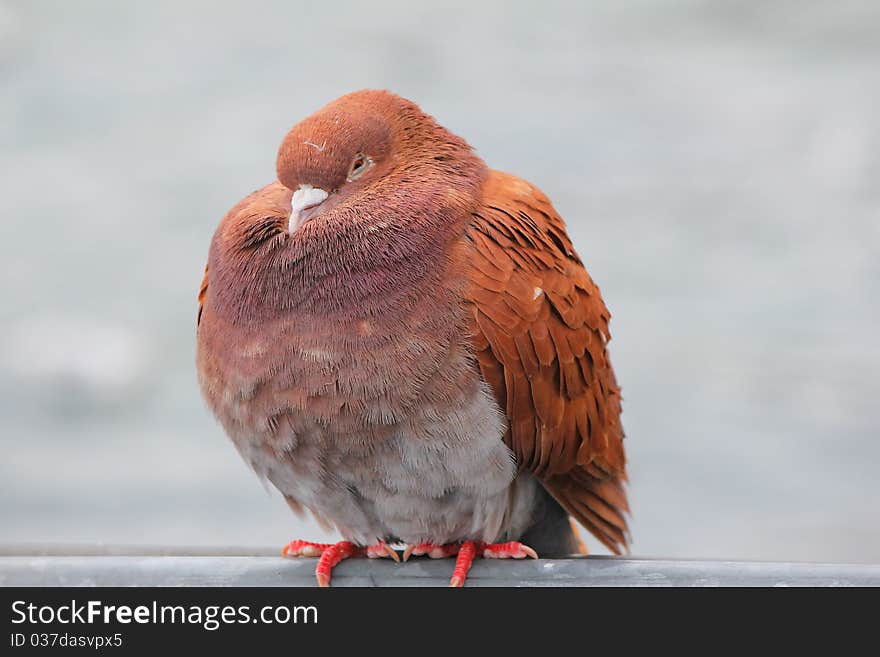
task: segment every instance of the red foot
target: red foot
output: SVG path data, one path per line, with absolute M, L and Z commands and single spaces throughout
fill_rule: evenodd
M 412 556 L 421 556 L 425 555 L 432 559 L 445 558 L 455 555 L 459 552 L 460 544 L 454 544 L 438 545 L 430 543 L 421 543 L 410 545 L 405 548 L 403 556 L 404 563 Z
M 450 544 L 440 545 L 428 543 L 422 543 L 408 546 L 405 550 L 403 560 L 406 561 L 411 556 L 427 555 L 431 558 L 443 558 L 458 555 L 450 582 L 450 587 L 459 587 L 463 586 L 473 561 L 478 554 L 484 558 L 503 559 L 509 558 L 520 559 L 527 557 L 537 559 L 538 555 L 532 548 L 515 541 L 498 544 L 492 544 L 473 541 L 466 541 L 460 544 Z
M 476 543 L 471 541 L 465 541 L 460 547 L 449 586 L 458 588 L 463 586 L 477 551 Z
M 538 555 L 532 548 L 516 541 L 506 542 L 508 543 L 496 544 L 482 544 L 482 554 L 483 558 L 504 559 L 510 558 L 517 559 L 521 559 L 527 557 L 537 559 Z
M 319 587 L 328 587 L 331 579 L 333 568 L 345 559 L 353 557 L 384 558 L 392 558 L 396 561 L 400 561 L 397 553 L 389 546 L 383 542 L 365 548 L 356 546 L 353 542 L 344 541 L 333 544 L 317 543 L 299 540 L 293 540 L 282 549 L 282 556 L 291 557 L 319 557 L 315 572 Z

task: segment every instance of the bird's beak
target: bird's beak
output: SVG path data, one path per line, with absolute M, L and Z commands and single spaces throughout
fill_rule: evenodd
M 324 201 L 328 196 L 328 192 L 322 189 L 313 187 L 303 183 L 294 193 L 291 200 L 291 211 L 288 230 L 291 235 L 302 226 L 309 218 L 305 212 L 308 209 L 318 205 Z

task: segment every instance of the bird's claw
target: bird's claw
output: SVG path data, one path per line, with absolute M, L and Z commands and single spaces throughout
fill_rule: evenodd
M 514 541 L 501 544 L 486 544 L 482 546 L 482 557 L 494 559 L 522 559 L 527 557 L 534 559 L 538 558 L 536 551 L 530 547 L 521 543 Z
M 396 550 L 395 550 L 382 540 L 375 545 L 369 546 L 366 549 L 366 557 L 371 559 L 380 558 L 392 558 L 395 562 L 400 563 L 401 559 Z
M 282 549 L 282 556 L 289 557 L 318 557 L 315 573 L 319 587 L 329 587 L 332 575 L 332 569 L 342 561 L 348 558 L 363 556 L 370 558 L 391 558 L 399 562 L 399 556 L 390 546 L 383 542 L 365 548 L 359 547 L 348 541 L 344 541 L 332 544 L 320 543 L 298 540 L 293 540 Z
M 509 559 L 538 558 L 536 551 L 530 547 L 519 542 L 514 541 L 496 544 L 473 541 L 466 541 L 461 543 L 447 544 L 420 543 L 408 545 L 404 550 L 403 561 L 405 562 L 412 556 L 427 556 L 431 558 L 444 558 L 457 555 L 456 562 L 450 582 L 450 587 L 459 587 L 463 586 L 473 561 L 477 556 L 494 559 Z
M 282 548 L 282 556 L 287 557 L 320 557 L 324 550 L 330 548 L 333 544 L 316 543 L 307 541 L 297 540 L 293 540 Z
M 430 543 L 409 544 L 405 549 L 403 556 L 403 561 L 406 562 L 412 556 L 427 556 L 433 559 L 447 558 L 458 553 L 460 546 L 459 544 L 447 544 L 441 545 Z
M 456 556 L 456 561 L 449 587 L 460 587 L 464 585 L 473 561 L 477 556 L 493 559 L 509 559 L 538 558 L 537 553 L 530 547 L 516 541 L 495 544 L 475 541 L 465 541 L 461 543 L 442 544 L 422 543 L 406 545 L 402 559 L 405 563 L 411 556 L 426 556 L 433 559 L 446 558 Z M 282 549 L 282 555 L 286 557 L 318 557 L 315 573 L 319 587 L 329 587 L 333 568 L 345 559 L 353 557 L 382 558 L 389 558 L 397 562 L 402 561 L 397 551 L 383 541 L 367 547 L 359 547 L 348 541 L 333 543 L 320 543 L 298 540 L 293 540 Z

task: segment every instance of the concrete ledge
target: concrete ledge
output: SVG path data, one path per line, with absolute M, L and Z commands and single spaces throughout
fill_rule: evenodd
M 468 586 L 653 586 L 880 586 L 880 565 L 711 561 L 684 561 L 598 557 L 575 557 L 555 560 L 499 561 L 476 561 L 468 578 Z M 286 559 L 279 556 L 112 556 L 0 556 L 0 586 L 202 586 L 315 587 L 314 559 Z M 339 587 L 374 587 L 447 586 L 453 561 L 418 558 L 399 565 L 383 560 L 354 559 L 342 563 L 334 571 L 332 586 Z

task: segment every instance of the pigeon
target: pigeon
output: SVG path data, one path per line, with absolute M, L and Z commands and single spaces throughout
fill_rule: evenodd
M 247 464 L 281 493 L 295 513 L 307 512 L 345 539 L 334 544 L 292 540 L 282 554 L 317 557 L 316 583 L 326 587 L 338 562 L 354 556 L 400 560 L 419 555 L 455 559 L 450 586 L 463 586 L 474 558 L 533 558 L 585 552 L 574 520 L 616 555 L 626 551 L 630 542 L 620 391 L 608 355 L 610 314 L 549 199 L 538 188 L 517 176 L 490 169 L 465 141 L 443 127 L 411 101 L 384 90 L 362 90 L 342 96 L 295 125 L 285 136 L 276 155 L 277 180 L 241 200 L 221 221 L 211 241 L 204 278 L 198 296 L 196 365 L 202 395 Z

